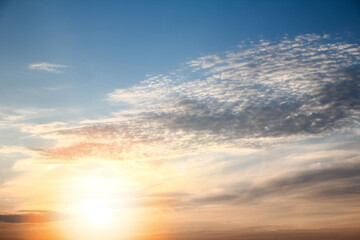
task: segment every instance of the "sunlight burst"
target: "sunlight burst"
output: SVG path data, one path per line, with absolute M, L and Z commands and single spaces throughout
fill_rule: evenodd
M 90 223 L 94 225 L 102 225 L 106 224 L 110 222 L 112 218 L 112 212 L 106 199 L 89 199 L 84 205 L 84 211 L 85 215 Z

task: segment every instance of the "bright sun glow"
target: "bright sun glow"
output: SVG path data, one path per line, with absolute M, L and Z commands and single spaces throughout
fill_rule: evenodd
M 87 201 L 84 205 L 84 214 L 86 215 L 89 222 L 94 225 L 102 225 L 106 224 L 110 222 L 112 218 L 112 212 L 109 206 L 109 202 L 105 199 L 92 199 Z
M 66 236 L 66 240 L 78 239 L 97 240 L 103 239 L 110 240 L 118 240 L 120 233 L 122 237 L 129 236 L 135 233 L 136 222 L 134 206 L 130 200 L 133 199 L 131 191 L 134 191 L 134 184 L 128 180 L 127 176 L 121 172 L 121 168 L 114 163 L 110 162 L 109 164 L 113 164 L 111 168 L 102 168 L 102 166 L 96 165 L 94 166 L 89 163 L 87 167 L 87 172 L 82 175 L 78 174 L 69 179 L 68 190 L 61 195 L 68 197 L 64 203 L 66 210 L 74 217 L 68 221 L 64 221 L 63 230 Z M 92 169 L 96 167 L 97 171 L 100 169 L 105 173 L 94 176 Z

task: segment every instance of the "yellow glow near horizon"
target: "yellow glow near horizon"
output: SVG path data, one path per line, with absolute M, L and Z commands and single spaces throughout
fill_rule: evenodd
M 71 191 L 75 201 L 74 210 L 78 215 L 79 219 L 83 219 L 83 225 L 100 226 L 111 225 L 120 219 L 119 212 L 123 214 L 127 213 L 131 207 L 127 204 L 124 204 L 123 197 L 128 197 L 128 195 L 123 191 L 128 185 L 124 178 L 115 176 L 101 177 L 90 177 L 78 177 L 75 181 L 74 187 Z
M 85 174 L 78 174 L 70 177 L 65 188 L 67 190 L 62 192 L 62 196 L 67 196 L 64 199 L 64 206 L 67 207 L 67 212 L 74 217 L 67 222 L 63 223 L 60 231 L 65 234 L 65 240 L 79 239 L 98 240 L 102 239 L 113 240 L 119 239 L 119 236 L 124 237 L 135 232 L 134 226 L 136 219 L 134 213 L 134 205 L 132 202 L 132 196 L 129 192 L 133 186 L 125 174 L 120 174 L 114 168 L 108 169 L 97 168 L 97 171 L 104 172 L 101 174 L 97 174 L 92 169 Z M 91 174 L 95 176 L 89 176 Z

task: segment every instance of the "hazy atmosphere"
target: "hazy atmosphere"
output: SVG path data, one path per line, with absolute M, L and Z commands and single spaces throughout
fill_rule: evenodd
M 173 240 L 287 240 L 314 239 L 353 240 L 360 238 L 360 91 L 360 3 L 356 1 L 218 1 L 214 0 L 182 1 L 4 1 L 0 1 L 0 240 Z

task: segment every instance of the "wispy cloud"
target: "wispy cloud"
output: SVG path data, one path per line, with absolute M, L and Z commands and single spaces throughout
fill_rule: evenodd
M 227 203 L 236 204 L 257 203 L 268 200 L 272 198 L 287 198 L 290 204 L 292 198 L 297 198 L 319 200 L 329 198 L 335 199 L 350 200 L 349 202 L 354 202 L 360 199 L 360 184 L 359 186 L 360 167 L 358 159 L 355 162 L 342 164 L 342 163 L 333 164 L 330 166 L 318 169 L 311 169 L 295 172 L 289 172 L 281 176 L 274 179 L 267 179 L 264 183 L 249 189 L 243 182 L 236 183 L 226 187 L 218 193 L 194 199 L 198 204 L 222 204 Z
M 13 223 L 43 223 L 56 221 L 60 221 L 69 219 L 69 216 L 64 214 L 52 211 L 36 210 L 23 210 L 16 214 L 4 214 L 0 215 L 0 222 Z
M 44 108 L 18 108 L 6 106 L 0 106 L 0 128 L 2 124 L 6 127 L 12 124 L 31 120 L 36 119 L 56 113 L 56 109 Z
M 41 88 L 44 90 L 51 91 L 58 91 L 63 89 L 63 87 L 59 86 L 55 86 L 57 87 L 45 87 Z
M 59 73 L 61 69 L 69 67 L 67 65 L 57 64 L 50 63 L 46 62 L 42 62 L 40 63 L 35 63 L 31 64 L 28 66 L 30 70 L 38 70 L 42 71 L 49 72 Z

